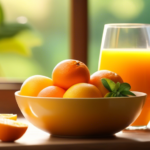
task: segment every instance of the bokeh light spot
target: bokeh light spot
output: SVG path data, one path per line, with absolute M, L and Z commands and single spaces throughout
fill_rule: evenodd
M 128 19 L 126 20 L 132 19 L 138 16 L 142 11 L 144 7 L 144 3 L 143 0 L 112 0 L 109 2 L 111 2 L 108 9 L 115 17 L 122 19 Z

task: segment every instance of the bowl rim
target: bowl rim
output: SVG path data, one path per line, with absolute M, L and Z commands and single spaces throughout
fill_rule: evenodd
M 16 96 L 24 98 L 38 99 L 42 99 L 40 98 L 45 99 L 59 99 L 57 100 L 62 99 L 73 99 L 71 100 L 80 99 L 84 99 L 82 100 L 86 99 L 90 99 L 88 100 L 93 99 L 91 100 L 96 99 L 94 100 L 101 99 L 131 99 L 137 97 L 135 98 L 139 97 L 143 97 L 147 96 L 147 94 L 143 92 L 133 91 L 132 92 L 136 94 L 136 96 L 124 97 L 104 97 L 90 98 L 64 98 L 50 97 L 43 97 L 29 96 L 19 95 L 19 92 L 21 91 L 17 91 L 15 92 L 15 96 Z

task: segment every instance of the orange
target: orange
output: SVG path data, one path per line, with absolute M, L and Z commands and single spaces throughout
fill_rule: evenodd
M 109 92 L 103 85 L 101 81 L 102 78 L 107 78 L 115 82 L 116 83 L 118 82 L 123 83 L 123 82 L 122 78 L 118 74 L 108 70 L 101 70 L 99 71 L 98 71 L 94 73 L 90 76 L 90 80 L 89 83 L 95 85 L 101 92 L 103 97 L 104 96 Z
M 28 125 L 21 123 L 20 122 L 8 119 L 0 119 L 0 140 L 4 141 L 5 142 L 11 142 L 16 140 L 20 138 L 26 131 L 28 127 Z
M 79 83 L 77 84 L 76 84 L 70 87 L 65 93 L 63 97 L 64 98 L 91 98 L 102 97 L 102 96 L 98 88 L 95 86 L 91 84 L 85 83 Z
M 63 97 L 63 96 L 65 92 L 65 90 L 59 87 L 55 86 L 50 86 L 45 88 L 39 92 L 38 97 Z
M 17 120 L 17 115 L 15 114 L 0 114 L 0 119 L 6 119 Z
M 40 91 L 44 88 L 52 85 L 53 84 L 52 79 L 45 76 L 39 75 L 36 75 L 32 76 L 26 79 L 22 85 L 21 87 L 20 94 L 20 95 L 29 96 L 37 96 Z
M 67 59 L 67 60 L 62 61 L 56 65 L 54 69 L 53 68 L 52 76 L 53 84 L 60 87 L 64 89 L 67 89 L 73 85 L 79 83 L 88 83 L 90 78 L 90 73 L 88 67 L 82 62 L 78 60 L 71 59 Z

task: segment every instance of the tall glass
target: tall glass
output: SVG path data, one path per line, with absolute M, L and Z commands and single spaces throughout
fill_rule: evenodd
M 147 99 L 142 111 L 139 117 L 132 124 L 132 126 L 143 126 L 147 125 L 150 119 L 150 25 L 144 24 L 106 24 L 104 27 L 103 35 L 100 53 L 99 62 L 99 70 L 109 70 L 115 72 L 121 76 L 125 82 L 129 83 L 131 86 L 131 90 L 134 91 L 139 91 L 147 93 Z

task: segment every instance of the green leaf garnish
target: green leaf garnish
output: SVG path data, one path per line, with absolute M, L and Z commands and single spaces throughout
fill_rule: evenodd
M 124 91 L 129 91 L 131 88 L 130 84 L 126 83 L 122 83 L 119 88 L 118 90 L 119 92 Z
M 108 92 L 104 97 L 112 97 L 113 92 L 112 94 L 112 92 Z
M 116 83 L 111 80 L 106 78 L 103 78 L 101 79 L 102 83 L 107 90 L 110 91 L 103 97 L 128 97 L 129 95 L 133 96 L 137 96 L 135 94 L 130 91 L 131 87 L 130 84 L 126 83 L 122 83 L 118 82 Z
M 110 92 L 112 92 L 115 88 L 115 84 L 116 86 L 115 82 L 114 82 L 111 80 L 106 78 L 102 78 L 101 80 L 105 88 Z
M 121 94 L 125 96 L 128 95 L 137 96 L 135 94 L 130 91 L 122 91 Z
M 120 82 L 117 82 L 115 85 L 114 91 L 117 91 L 120 87 Z

